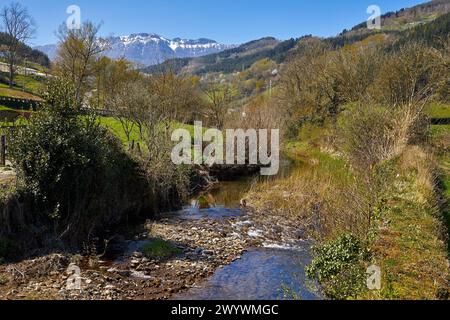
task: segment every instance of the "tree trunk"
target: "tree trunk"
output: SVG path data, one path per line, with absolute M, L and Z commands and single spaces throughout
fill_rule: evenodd
M 13 88 L 14 74 L 14 64 L 15 63 L 11 62 L 9 64 L 9 87 L 12 88 Z

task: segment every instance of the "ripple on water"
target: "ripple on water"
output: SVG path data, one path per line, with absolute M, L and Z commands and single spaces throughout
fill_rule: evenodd
M 174 299 L 201 300 L 273 300 L 290 299 L 290 296 L 286 297 L 284 288 L 288 287 L 290 291 L 296 293 L 302 300 L 313 300 L 321 298 L 308 284 L 304 271 L 305 266 L 310 262 L 310 257 L 307 250 L 288 250 L 276 248 L 261 248 L 259 249 L 252 249 L 245 253 L 242 258 L 223 268 L 218 270 L 209 280 L 199 286 L 193 288 L 184 294 L 178 296 Z
M 206 218 L 215 219 L 221 219 L 237 217 L 241 216 L 245 213 L 242 209 L 236 208 L 226 208 L 222 206 L 219 206 L 203 209 L 194 206 L 186 207 L 182 210 L 170 213 L 169 216 L 172 217 L 177 217 L 182 219 L 191 220 L 198 220 Z

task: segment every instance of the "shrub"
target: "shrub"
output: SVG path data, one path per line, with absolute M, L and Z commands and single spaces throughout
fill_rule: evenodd
M 141 177 L 138 166 L 128 155 L 123 152 L 121 143 L 106 130 L 101 127 L 93 116 L 79 116 L 70 90 L 60 84 L 54 84 L 49 93 L 45 109 L 35 114 L 30 120 L 28 127 L 19 129 L 12 134 L 9 152 L 18 176 L 20 200 L 26 203 L 25 218 L 19 218 L 12 214 L 3 218 L 2 226 L 10 226 L 8 231 L 22 234 L 24 229 L 33 235 L 29 240 L 38 242 L 49 241 L 77 246 L 95 233 L 100 227 L 105 229 L 119 222 L 128 211 L 138 211 L 145 202 L 147 194 L 146 181 Z
M 439 58 L 439 53 L 436 49 L 429 48 L 420 43 L 413 43 L 405 45 L 394 51 L 387 57 L 382 65 L 378 76 L 369 92 L 373 99 L 380 103 L 394 107 L 411 104 L 425 100 L 435 92 L 436 88 L 436 83 L 448 77 L 445 69 L 442 69 L 442 62 Z
M 356 237 L 352 235 L 344 235 L 324 245 L 316 247 L 314 250 L 315 257 L 310 265 L 306 270 L 307 276 L 314 280 L 316 280 L 323 286 L 325 295 L 332 299 L 346 299 L 355 297 L 364 290 L 366 276 L 365 275 L 365 261 L 367 261 L 369 256 L 364 244 Z
M 400 155 L 409 142 L 424 139 L 426 127 L 423 123 L 424 117 L 420 105 L 410 105 L 400 106 L 394 109 L 370 104 L 359 105 L 350 109 L 343 113 L 338 122 L 338 134 L 341 147 L 351 162 L 354 168 L 360 171 L 367 171 L 368 168 L 372 169 L 377 166 Z

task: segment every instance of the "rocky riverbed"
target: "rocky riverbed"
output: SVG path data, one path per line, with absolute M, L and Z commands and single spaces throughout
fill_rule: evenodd
M 256 210 L 251 208 L 252 200 L 241 200 L 253 183 L 252 178 L 237 181 L 221 183 L 219 188 L 194 199 L 191 204 L 180 211 L 167 213 L 155 221 L 150 221 L 131 232 L 132 236 L 112 239 L 101 254 L 90 248 L 86 248 L 84 256 L 64 253 L 51 254 L 28 260 L 0 265 L 0 299 L 130 300 L 172 299 L 182 297 L 198 290 L 217 275 L 232 270 L 234 265 L 238 265 L 238 270 L 245 269 L 250 258 L 263 259 L 260 263 L 274 263 L 260 273 L 274 272 L 279 274 L 278 266 L 293 268 L 291 256 L 310 247 L 304 242 L 305 236 L 300 218 L 293 218 L 280 212 L 271 212 L 258 205 Z M 167 259 L 160 260 L 150 258 L 144 254 L 142 248 L 146 245 L 151 244 L 155 239 L 162 240 L 176 248 L 177 253 Z M 80 280 L 78 289 L 69 286 L 75 280 Z M 264 290 L 256 285 L 251 289 L 255 292 Z M 264 288 L 269 295 L 271 288 Z M 245 297 L 246 292 L 241 292 L 241 297 Z M 259 248 L 267 251 L 255 252 Z M 303 252 L 301 257 L 307 259 Z
M 82 299 L 86 300 L 145 299 L 170 299 L 176 294 L 183 293 L 200 284 L 212 275 L 218 269 L 240 259 L 248 248 L 268 247 L 275 248 L 296 243 L 303 235 L 286 220 L 275 222 L 270 216 L 259 213 L 242 211 L 240 215 L 223 218 L 215 216 L 198 219 L 183 215 L 171 214 L 154 222 L 148 222 L 142 232 L 130 240 L 122 240 L 110 245 L 122 253 L 112 257 L 96 255 L 85 255 L 54 254 L 34 259 L 0 266 L 0 299 Z M 141 247 L 156 238 L 168 241 L 181 251 L 169 259 L 160 261 L 146 258 L 141 251 Z M 68 270 L 69 266 L 76 266 L 80 268 L 80 290 L 68 290 L 67 286 L 74 277 Z

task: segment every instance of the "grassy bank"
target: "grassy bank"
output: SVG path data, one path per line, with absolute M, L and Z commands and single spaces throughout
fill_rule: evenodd
M 376 299 L 428 299 L 445 298 L 446 294 L 448 271 L 445 230 L 439 203 L 440 196 L 436 184 L 436 164 L 434 158 L 417 147 L 413 147 L 405 152 L 395 164 L 397 175 L 385 197 L 385 204 L 380 212 L 377 232 L 371 247 L 373 255 L 373 263 L 381 267 L 383 283 L 382 290 L 368 293 L 365 297 Z
M 254 188 L 247 197 L 255 210 L 262 210 L 298 221 L 297 228 L 308 230 L 307 234 L 323 244 L 333 240 L 344 234 L 355 234 L 366 243 L 370 255 L 363 263 L 367 266 L 374 264 L 382 268 L 382 289 L 378 291 L 361 291 L 353 298 L 368 299 L 433 299 L 446 297 L 448 266 L 446 242 L 446 230 L 443 217 L 448 211 L 442 210 L 441 194 L 449 195 L 448 155 L 439 157 L 442 176 L 442 189 L 438 189 L 437 181 L 439 165 L 431 151 L 412 146 L 406 148 L 401 156 L 385 164 L 383 172 L 388 172 L 387 185 L 373 208 L 365 205 L 364 187 L 356 182 L 349 165 L 339 154 L 319 147 L 316 138 L 303 141 L 288 142 L 285 149 L 287 153 L 301 163 L 296 172 L 288 178 L 266 183 Z M 369 232 L 360 226 L 366 223 L 365 217 L 359 213 L 371 209 L 374 214 Z

